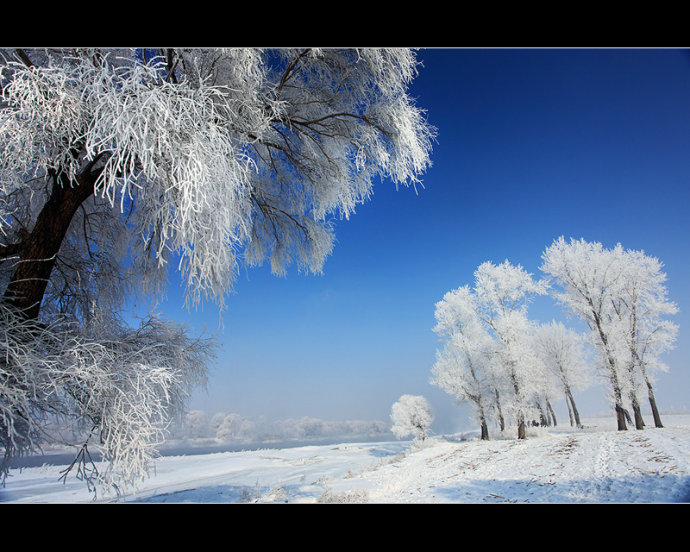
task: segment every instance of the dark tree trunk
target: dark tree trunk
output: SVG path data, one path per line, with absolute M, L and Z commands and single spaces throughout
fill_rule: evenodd
M 551 419 L 551 424 L 555 427 L 557 426 L 557 422 L 555 413 L 550 402 L 547 397 L 546 402 L 546 407 Z
M 9 306 L 18 310 L 19 315 L 28 320 L 37 320 L 45 292 L 62 243 L 77 209 L 94 191 L 95 177 L 91 176 L 78 178 L 72 187 L 66 179 L 54 178 L 50 196 L 38 215 L 31 231 L 25 231 L 20 234 L 21 241 L 5 247 L 5 262 L 10 262 L 10 255 L 16 264 L 13 274 L 4 292 L 2 300 Z M 20 423 L 12 430 L 0 422 L 0 441 L 5 447 L 4 457 L 0 461 L 0 475 L 5 472 L 11 458 L 33 441 L 28 432 L 33 431 L 28 421 L 32 414 L 13 407 L 13 414 Z M 10 386 L 22 385 L 11 375 L 5 383 Z
M 19 245 L 19 258 L 13 275 L 4 293 L 4 300 L 10 305 L 17 308 L 26 319 L 36 319 L 39 313 L 43 297 L 62 242 L 69 228 L 71 221 L 80 205 L 94 192 L 95 177 L 87 173 L 86 177 L 79 175 L 76 182 L 72 183 L 62 178 L 55 178 L 50 196 L 38 216 L 31 232 L 27 234 Z
M 567 388 L 566 391 L 567 397 L 567 401 L 569 404 L 569 409 L 572 408 L 573 413 L 575 420 L 576 425 L 579 429 L 583 427 L 580 420 L 579 413 L 576 407 L 574 399 L 571 392 L 570 388 Z
M 566 404 L 568 412 L 570 424 L 571 427 L 575 425 L 573 413 L 573 407 L 571 406 L 571 402 L 569 396 L 568 388 L 566 386 Z
M 518 420 L 517 439 L 526 439 L 526 425 L 524 419 L 524 417 L 520 416 Z
M 545 427 L 549 425 L 547 416 L 545 415 L 544 410 L 541 404 L 537 402 L 537 406 L 539 413 L 539 425 L 543 427 Z
M 642 417 L 640 405 L 635 397 L 633 397 L 632 405 L 635 424 L 636 429 L 640 430 L 646 426 Z
M 521 405 L 517 413 L 517 439 L 526 439 L 526 424 L 523 410 Z M 512 382 L 515 395 L 517 401 L 520 401 L 520 390 L 517 378 L 514 371 L 513 371 L 511 375 Z
M 652 385 L 645 371 L 644 373 L 647 386 L 648 390 L 648 396 L 649 402 L 651 407 L 655 425 L 656 428 L 663 428 L 663 426 L 659 412 L 656 403 Z
M 489 435 L 487 421 L 485 411 L 481 397 L 481 395 L 479 395 L 476 401 L 477 406 L 480 420 L 481 434 L 481 440 L 489 440 Z
M 618 381 L 618 377 L 616 373 L 616 365 L 614 360 L 608 347 L 608 339 L 602 328 L 599 317 L 590 300 L 589 302 L 592 309 L 593 319 L 601 341 L 604 347 L 605 354 L 608 365 L 609 375 L 614 395 L 616 417 L 617 419 L 617 427 L 619 431 L 623 431 L 627 430 L 626 415 L 629 419 L 629 416 L 623 407 L 621 388 Z
M 650 389 L 649 400 L 652 411 L 653 416 L 656 429 L 657 428 L 662 428 L 664 427 L 662 423 L 658 409 L 655 400 L 653 392 Z
M 620 404 L 616 403 L 615 408 L 617 423 L 618 430 L 622 431 L 627 430 L 626 417 L 629 421 L 629 415 L 625 410 Z
M 485 418 L 482 417 L 481 422 L 481 440 L 489 440 L 489 435 L 487 423 Z

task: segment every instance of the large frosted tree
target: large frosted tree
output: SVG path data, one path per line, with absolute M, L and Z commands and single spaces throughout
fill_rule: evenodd
M 560 290 L 555 292 L 556 299 L 571 313 L 585 321 L 590 329 L 591 341 L 598 353 L 606 377 L 610 384 L 610 390 L 617 418 L 618 430 L 627 429 L 624 389 L 625 380 L 621 371 L 621 361 L 617 354 L 617 342 L 611 324 L 611 307 L 621 283 L 620 265 L 611 251 L 604 248 L 602 244 L 572 239 L 568 242 L 562 236 L 542 253 L 542 270 L 553 278 L 560 286 Z
M 469 286 L 464 286 L 446 293 L 441 301 L 436 304 L 435 313 L 436 324 L 434 330 L 442 341 L 444 346 L 436 352 L 436 361 L 432 369 L 431 383 L 442 389 L 452 396 L 460 403 L 469 403 L 473 407 L 480 430 L 482 440 L 489 440 L 488 423 L 491 396 L 496 391 L 491 384 L 492 356 L 495 346 L 494 340 L 478 316 L 476 298 Z
M 143 475 L 158 434 L 153 429 L 178 409 L 187 389 L 201 380 L 211 349 L 174 323 L 153 318 L 137 329 L 129 329 L 117 315 L 132 295 L 157 298 L 164 292 L 168 269 L 180 270 L 190 308 L 207 299 L 223 306 L 240 266 L 269 262 L 274 273 L 282 274 L 293 261 L 302 269 L 320 273 L 334 243 L 332 217 L 350 217 L 357 205 L 370 198 L 375 180 L 385 177 L 397 185 L 414 185 L 428 167 L 433 131 L 406 91 L 418 68 L 415 52 L 405 49 L 240 49 L 42 50 L 4 50 L 0 56 L 0 265 L 3 360 L 0 364 L 0 437 L 4 451 L 3 472 L 12 456 L 32 448 L 39 442 L 45 416 L 58 414 L 77 419 L 105 442 L 105 455 L 128 482 Z M 123 396 L 131 402 L 126 409 L 118 402 Z
M 542 389 L 540 385 L 542 367 L 532 345 L 531 337 L 533 326 L 527 315 L 527 308 L 534 295 L 546 294 L 546 288 L 544 282 L 536 280 L 521 265 L 513 265 L 507 260 L 497 265 L 488 261 L 480 265 L 475 272 L 475 283 L 474 288 L 479 307 L 478 312 L 480 318 L 493 334 L 498 343 L 494 359 L 511 395 L 510 409 L 517 426 L 517 436 L 521 439 L 526 438 L 526 423 L 531 415 L 534 403 Z
M 433 382 L 460 400 L 468 400 L 475 406 L 481 425 L 490 397 L 502 430 L 504 414 L 510 414 L 517 426 L 517 436 L 521 439 L 526 438 L 526 423 L 535 410 L 535 406 L 544 390 L 543 366 L 534 350 L 532 339 L 533 325 L 527 317 L 527 307 L 533 296 L 547 292 L 544 283 L 536 280 L 520 265 L 513 265 L 507 260 L 497 265 L 489 261 L 483 263 L 475 270 L 473 287 L 465 286 L 447 293 L 436 307 L 437 324 L 434 329 L 445 341 L 443 349 L 437 353 L 437 362 L 432 370 Z M 488 438 L 488 432 L 482 424 L 482 438 Z
M 644 426 L 638 396 L 641 385 L 646 386 L 657 425 L 661 425 L 652 388 L 652 381 L 646 368 L 653 366 L 664 367 L 659 356 L 672 346 L 677 327 L 666 318 L 676 312 L 676 306 L 668 300 L 665 284 L 666 275 L 661 270 L 661 262 L 639 251 L 625 250 L 620 243 L 610 249 L 597 242 L 588 242 L 583 239 L 567 241 L 562 236 L 544 251 L 542 270 L 551 276 L 560 287 L 556 297 L 566 309 L 586 322 L 590 330 L 590 339 L 597 351 L 606 377 L 609 382 L 619 430 L 626 430 L 629 415 L 625 405 L 629 401 L 632 407 L 636 428 L 640 429 Z
M 613 317 L 612 325 L 615 329 L 620 351 L 621 362 L 625 367 L 629 393 L 633 409 L 637 429 L 644 427 L 638 394 L 646 392 L 656 427 L 663 427 L 653 388 L 653 375 L 650 371 L 668 369 L 660 357 L 673 346 L 678 328 L 668 317 L 677 313 L 678 308 L 667 296 L 666 282 L 667 276 L 662 270 L 663 264 L 656 258 L 647 255 L 642 251 L 616 249 L 623 275 L 616 300 L 612 301 Z

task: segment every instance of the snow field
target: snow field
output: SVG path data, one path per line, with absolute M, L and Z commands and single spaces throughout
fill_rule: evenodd
M 120 496 L 119 502 L 230 503 L 669 503 L 690 501 L 690 415 L 666 415 L 665 427 L 617 432 L 613 418 L 587 419 L 583 430 L 566 427 L 530 428 L 527 440 L 516 440 L 510 433 L 484 442 L 473 436 L 465 440 L 460 436 L 434 437 L 420 443 L 407 441 L 327 445 L 163 457 L 157 461 L 155 472 L 143 482 L 137 493 Z M 94 501 L 84 484 L 72 476 L 65 484 L 57 481 L 63 466 L 44 466 L 13 471 L 4 488 L 0 488 L 0 503 L 65 503 Z M 97 502 L 109 502 L 117 499 L 99 496 Z

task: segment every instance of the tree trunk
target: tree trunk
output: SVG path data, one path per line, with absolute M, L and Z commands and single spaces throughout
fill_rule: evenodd
M 544 410 L 541 404 L 537 402 L 537 408 L 539 412 L 539 425 L 543 427 L 549 425 L 547 416 L 545 415 Z
M 632 405 L 634 416 L 635 426 L 638 430 L 642 429 L 646 426 L 642 417 L 641 410 L 639 403 L 636 397 L 634 395 L 632 398 Z
M 576 425 L 579 428 L 583 428 L 582 424 L 580 420 L 579 413 L 576 407 L 574 399 L 571 391 L 569 387 L 566 389 L 567 397 L 569 403 L 572 408 L 575 419 Z
M 481 440 L 489 440 L 488 426 L 487 423 L 485 411 L 482 399 L 481 394 L 479 394 L 475 402 L 477 406 L 480 421 L 481 433 Z
M 499 426 L 502 433 L 505 429 L 505 421 L 503 416 L 501 407 L 499 391 L 495 387 L 495 395 L 496 405 L 499 423 Z
M 38 216 L 31 232 L 27 234 L 19 245 L 19 260 L 4 294 L 4 300 L 10 305 L 18 309 L 26 319 L 37 319 L 43 297 L 62 242 L 68 230 L 73 217 L 79 207 L 94 191 L 95 178 L 88 173 L 87 176 L 80 175 L 74 183 L 68 182 L 66 178 L 55 178 L 50 196 Z
M 557 422 L 555 413 L 550 402 L 547 397 L 546 402 L 546 406 L 547 410 L 550 415 L 551 419 L 551 424 L 555 427 L 557 426 Z
M 655 425 L 656 428 L 663 428 L 663 426 L 658 409 L 656 403 L 652 385 L 650 380 L 647 374 L 645 366 L 641 363 L 641 368 L 644 376 L 648 391 L 648 396 L 649 402 L 651 407 Z
M 618 430 L 627 430 L 626 419 L 629 419 L 629 415 L 625 409 L 617 401 L 614 406 L 616 415 L 617 421 Z
M 475 396 L 473 394 L 473 401 L 476 405 L 480 419 L 481 433 L 481 440 L 489 440 L 488 425 L 487 427 L 486 415 L 482 398 L 481 386 L 473 365 L 470 359 L 470 372 L 474 382 L 478 390 Z
M 521 406 L 520 402 L 521 402 L 519 385 L 514 371 L 511 376 L 516 401 L 519 406 L 517 414 L 517 425 L 518 423 L 517 438 L 520 439 L 526 439 L 526 426 L 522 404 Z
M 599 317 L 590 300 L 590 305 L 592 312 L 594 322 L 604 349 L 605 361 L 608 363 L 609 377 L 614 395 L 615 409 L 617 420 L 617 429 L 622 431 L 627 430 L 626 419 L 626 414 L 622 404 L 622 394 L 620 386 L 618 382 L 618 376 L 616 370 L 616 363 L 609 350 L 607 337 L 603 330 Z
M 526 426 L 523 415 L 520 415 L 518 422 L 517 438 L 520 439 L 526 439 Z
M 653 416 L 656 429 L 657 428 L 662 428 L 664 427 L 662 423 L 658 409 L 656 403 L 654 395 L 653 390 L 650 384 L 648 384 L 649 400 L 652 411 Z
M 571 406 L 571 403 L 566 393 L 566 404 L 568 411 L 570 425 L 571 427 L 575 425 L 574 421 L 573 410 Z
M 481 440 L 489 440 L 489 436 L 487 422 L 483 415 L 481 418 Z

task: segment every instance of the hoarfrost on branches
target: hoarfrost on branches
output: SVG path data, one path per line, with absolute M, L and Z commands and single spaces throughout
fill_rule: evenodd
M 674 345 L 678 327 L 667 318 L 679 310 L 668 297 L 662 263 L 642 251 L 626 250 L 619 244 L 609 250 L 600 243 L 571 239 L 568 243 L 562 236 L 544 251 L 541 269 L 551 280 L 535 280 L 519 264 L 483 262 L 475 271 L 473 288 L 467 285 L 448 292 L 436 305 L 434 329 L 444 344 L 437 352 L 431 381 L 461 402 L 470 402 L 480 425 L 482 438 L 488 439 L 487 420 L 494 418 L 503 432 L 506 418 L 511 418 L 518 424 L 518 438 L 524 438 L 526 423 L 556 424 L 551 399 L 564 395 L 572 425 L 581 425 L 573 393 L 591 386 L 594 373 L 586 345 L 591 345 L 597 354 L 596 366 L 609 384 L 608 388 L 616 411 L 619 429 L 627 429 L 627 422 L 634 422 L 638 430 L 645 426 L 641 411 L 641 396 L 647 395 L 656 427 L 663 427 L 654 395 L 654 373 L 668 369 L 661 357 Z M 539 324 L 527 318 L 527 308 L 532 296 L 550 293 L 571 314 L 585 321 L 589 329 L 583 336 L 557 322 Z M 630 404 L 632 415 L 625 404 Z
M 143 457 L 127 445 L 157 438 L 151 430 L 162 411 L 156 402 L 161 395 L 175 404 L 179 389 L 155 358 L 158 350 L 146 342 L 141 350 L 153 353 L 151 364 L 131 350 L 97 346 L 100 338 L 88 333 L 99 319 L 105 335 L 125 331 L 115 315 L 103 318 L 102 312 L 118 313 L 133 295 L 157 299 L 164 293 L 169 269 L 179 270 L 185 283 L 187 305 L 192 308 L 209 299 L 223 308 L 240 266 L 269 263 L 274 274 L 283 274 L 294 261 L 300 269 L 319 273 L 334 245 L 333 217 L 348 217 L 371 196 L 375 179 L 389 178 L 395 185 L 416 186 L 427 167 L 435 131 L 406 92 L 418 69 L 414 51 L 406 49 L 235 49 L 54 50 L 3 50 L 0 55 L 0 276 L 6 325 L 2 329 L 7 348 L 15 347 L 37 371 L 24 371 L 10 351 L 2 367 L 5 457 L 36 443 L 39 414 L 52 411 L 48 397 L 64 397 L 70 378 L 53 381 L 54 393 L 38 397 L 25 412 L 21 401 L 47 384 L 32 383 L 32 378 L 57 377 L 52 367 L 66 362 L 65 372 L 77 380 L 86 359 L 105 359 L 100 363 L 114 370 L 122 358 L 118 385 L 131 385 L 154 401 L 150 408 L 139 402 L 148 417 L 138 436 L 120 437 L 111 424 L 125 412 L 111 402 L 99 418 L 107 454 L 130 480 L 142 474 Z M 53 331 L 59 327 L 58 335 L 75 347 L 72 353 L 53 354 Z M 83 393 L 119 394 L 105 390 L 107 378 L 81 388 Z M 129 337 L 166 337 L 149 323 Z M 187 359 L 188 380 L 195 379 L 196 360 Z M 167 369 L 180 369 L 179 359 L 167 358 Z M 143 378 L 125 367 L 135 365 L 150 376 Z M 174 344 L 188 343 L 187 335 L 175 334 Z M 32 416 L 21 426 L 18 411 Z M 52 370 L 39 369 L 43 355 Z M 92 403 L 85 396 L 71 406 Z M 135 408 L 131 428 L 137 426 Z M 71 414 L 87 415 L 78 408 Z
M 464 286 L 447 293 L 436 306 L 436 325 L 434 329 L 443 340 L 444 346 L 437 354 L 437 360 L 432 370 L 432 383 L 440 387 L 460 401 L 468 401 L 472 404 L 481 427 L 482 439 L 489 439 L 487 420 L 493 416 L 499 423 L 501 430 L 505 430 L 505 418 L 512 418 L 516 423 L 519 438 L 526 438 L 526 425 L 529 420 L 539 417 L 543 401 L 549 409 L 550 382 L 545 376 L 543 364 L 535 352 L 533 340 L 534 325 L 527 317 L 527 307 L 533 295 L 546 293 L 546 282 L 536 280 L 519 265 L 513 265 L 507 260 L 498 265 L 488 261 L 481 264 L 474 273 L 474 287 Z
M 175 257 L 186 279 L 191 305 L 206 297 L 222 302 L 234 279 L 240 260 L 256 265 L 268 259 L 274 272 L 281 275 L 293 259 L 306 269 L 319 272 L 334 243 L 329 215 L 351 216 L 357 205 L 371 196 L 374 177 L 387 177 L 397 184 L 416 184 L 427 167 L 434 132 L 405 92 L 416 73 L 415 54 L 407 49 L 346 51 L 340 50 L 281 50 L 272 53 L 251 49 L 177 51 L 146 60 L 124 52 L 47 52 L 43 65 L 38 51 L 31 66 L 9 59 L 2 68 L 3 102 L 0 148 L 0 171 L 5 210 L 1 221 L 9 245 L 19 227 L 30 228 L 28 212 L 19 226 L 10 218 L 24 210 L 52 173 L 60 172 L 71 182 L 88 166 L 94 177 L 94 197 L 99 199 L 100 214 L 115 219 L 109 223 L 122 225 L 121 213 L 127 213 L 127 231 L 107 260 L 115 264 L 129 250 L 133 272 L 150 276 L 141 283 L 163 285 L 164 266 Z M 88 238 L 100 239 L 94 231 Z
M 42 442 L 56 441 L 56 436 L 49 433 L 47 422 L 58 422 L 61 433 L 70 430 L 77 436 L 67 443 L 79 449 L 74 462 L 78 472 L 93 488 L 118 489 L 133 483 L 145 476 L 157 454 L 156 447 L 163 439 L 168 423 L 182 414 L 191 389 L 205 382 L 205 367 L 213 350 L 208 340 L 188 338 L 184 327 L 158 318 L 148 318 L 135 330 L 101 318 L 85 328 L 74 328 L 70 322 L 55 322 L 47 327 L 22 319 L 0 304 L 2 317 L 0 351 L 0 424 L 5 452 L 2 467 L 4 477 L 7 473 L 9 460 L 15 455 L 36 450 Z M 102 453 L 105 463 L 100 472 L 90 460 L 89 447 Z

